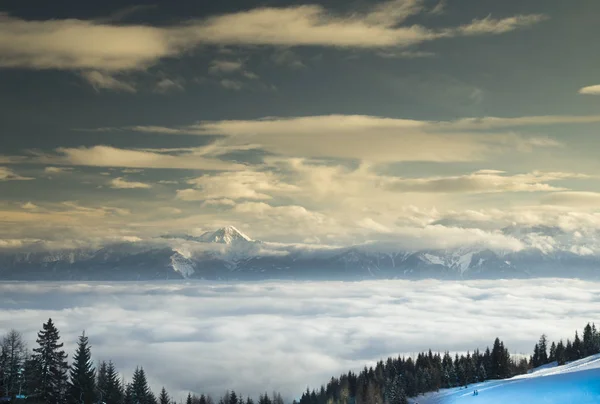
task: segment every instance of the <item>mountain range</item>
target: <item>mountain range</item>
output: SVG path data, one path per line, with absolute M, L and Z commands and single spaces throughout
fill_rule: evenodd
M 474 279 L 558 277 L 596 279 L 600 273 L 600 257 L 593 254 L 582 255 L 567 249 L 554 249 L 550 251 L 532 247 L 514 251 L 498 251 L 482 246 L 475 246 L 445 249 L 426 249 L 411 251 L 388 247 L 384 251 L 371 244 L 342 247 L 300 245 L 271 243 L 254 240 L 234 227 L 230 226 L 197 236 L 178 234 L 164 235 L 149 242 L 126 242 L 108 245 L 98 249 L 78 249 L 28 252 L 22 251 L 0 251 L 0 280 L 41 280 L 114 281 L 192 279 L 215 280 L 263 280 L 267 279 L 312 280 L 411 279 Z M 505 229 L 509 233 L 529 236 L 534 232 L 557 233 L 556 229 Z

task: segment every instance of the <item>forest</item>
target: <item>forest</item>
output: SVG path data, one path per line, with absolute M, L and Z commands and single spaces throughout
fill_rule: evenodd
M 216 397 L 206 394 L 188 393 L 186 398 L 172 398 L 164 387 L 157 394 L 150 389 L 144 368 L 140 366 L 134 370 L 131 380 L 126 382 L 111 360 L 94 363 L 88 336 L 83 332 L 69 363 L 60 334 L 53 321 L 49 319 L 38 333 L 35 346 L 30 352 L 22 334 L 14 329 L 7 332 L 0 341 L 0 403 L 65 404 L 176 404 L 285 404 L 282 395 L 276 392 L 262 394 L 257 398 L 244 397 L 231 389 Z M 352 371 L 330 380 L 318 389 L 308 387 L 296 404 L 406 404 L 408 398 L 445 388 L 458 387 L 493 379 L 502 379 L 525 373 L 533 368 L 555 362 L 559 365 L 600 353 L 600 334 L 593 323 L 584 327 L 582 338 L 576 330 L 574 338 L 549 344 L 545 334 L 540 337 L 530 356 L 512 355 L 499 338 L 483 352 L 478 349 L 462 354 L 423 352 L 414 357 L 400 357 L 381 360 L 373 367 L 365 367 L 357 374 Z

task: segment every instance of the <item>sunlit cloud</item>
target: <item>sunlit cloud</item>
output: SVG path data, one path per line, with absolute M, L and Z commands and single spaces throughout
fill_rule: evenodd
M 118 79 L 107 73 L 102 72 L 98 71 L 87 71 L 82 73 L 82 77 L 93 87 L 97 90 L 110 90 L 134 93 L 137 91 L 134 85 L 128 82 Z
M 35 152 L 30 156 L 0 156 L 0 162 L 7 164 L 17 164 L 21 163 L 62 165 L 69 166 L 85 166 L 108 167 L 137 168 L 193 169 L 206 170 L 237 170 L 245 168 L 242 164 L 231 163 L 213 158 L 209 154 L 214 151 L 213 146 L 185 149 L 183 153 L 171 154 L 161 149 L 123 149 L 102 145 L 97 146 L 74 148 L 58 148 L 52 153 Z
M 165 27 L 156 27 L 145 25 L 122 25 L 114 21 L 66 19 L 57 19 L 42 21 L 27 20 L 0 13 L 0 66 L 40 69 L 59 69 L 116 72 L 144 69 L 157 63 L 164 58 L 181 56 L 196 47 L 204 45 L 228 45 L 315 46 L 357 48 L 403 47 L 443 38 L 471 35 L 500 34 L 536 24 L 545 19 L 543 15 L 518 15 L 502 19 L 484 18 L 458 27 L 435 30 L 417 25 L 400 25 L 410 16 L 424 11 L 422 1 L 410 0 L 391 0 L 377 5 L 367 12 L 343 15 L 314 4 L 285 7 L 264 7 L 210 17 Z M 100 87 L 132 91 L 131 86 L 94 72 L 90 82 Z
M 594 85 L 592 86 L 584 87 L 579 90 L 579 94 L 588 95 L 600 95 L 600 85 Z
M 464 119 L 456 121 L 439 122 L 357 115 L 327 115 L 285 118 L 271 117 L 254 120 L 238 120 L 208 121 L 182 127 L 134 126 L 131 130 L 153 133 L 203 135 L 216 134 L 227 136 L 226 144 L 241 145 L 252 142 L 273 153 L 295 156 L 317 157 L 357 158 L 369 161 L 418 161 L 453 162 L 481 160 L 490 154 L 515 150 L 526 153 L 540 147 L 559 147 L 562 143 L 546 137 L 520 135 L 513 132 L 499 132 L 498 130 L 513 127 L 561 124 L 594 123 L 600 122 L 600 116 L 574 116 Z M 482 130 L 497 130 L 483 134 Z
M 110 188 L 121 189 L 147 189 L 153 186 L 150 184 L 139 182 L 129 181 L 121 177 L 111 179 L 110 184 Z
M 18 174 L 12 170 L 6 167 L 0 167 L 0 182 L 3 181 L 22 181 L 33 180 L 36 178 L 29 177 L 25 177 Z

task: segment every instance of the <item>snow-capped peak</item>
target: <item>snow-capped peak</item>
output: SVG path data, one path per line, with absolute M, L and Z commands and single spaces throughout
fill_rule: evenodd
M 218 243 L 225 244 L 230 244 L 240 242 L 252 242 L 253 240 L 248 236 L 243 233 L 233 226 L 227 226 L 217 230 L 213 232 L 206 232 L 199 237 L 202 242 Z

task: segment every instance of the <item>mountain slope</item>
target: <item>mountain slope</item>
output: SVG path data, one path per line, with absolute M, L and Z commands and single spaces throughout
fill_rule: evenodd
M 521 375 L 510 379 L 494 381 L 470 385 L 467 389 L 461 388 L 442 390 L 437 393 L 432 393 L 411 400 L 412 403 L 427 404 L 452 404 L 475 403 L 498 404 L 510 403 L 547 404 L 590 404 L 600 402 L 600 355 L 595 355 L 559 367 L 555 366 L 547 367 L 525 375 Z M 474 390 L 480 393 L 476 396 L 472 395 Z

